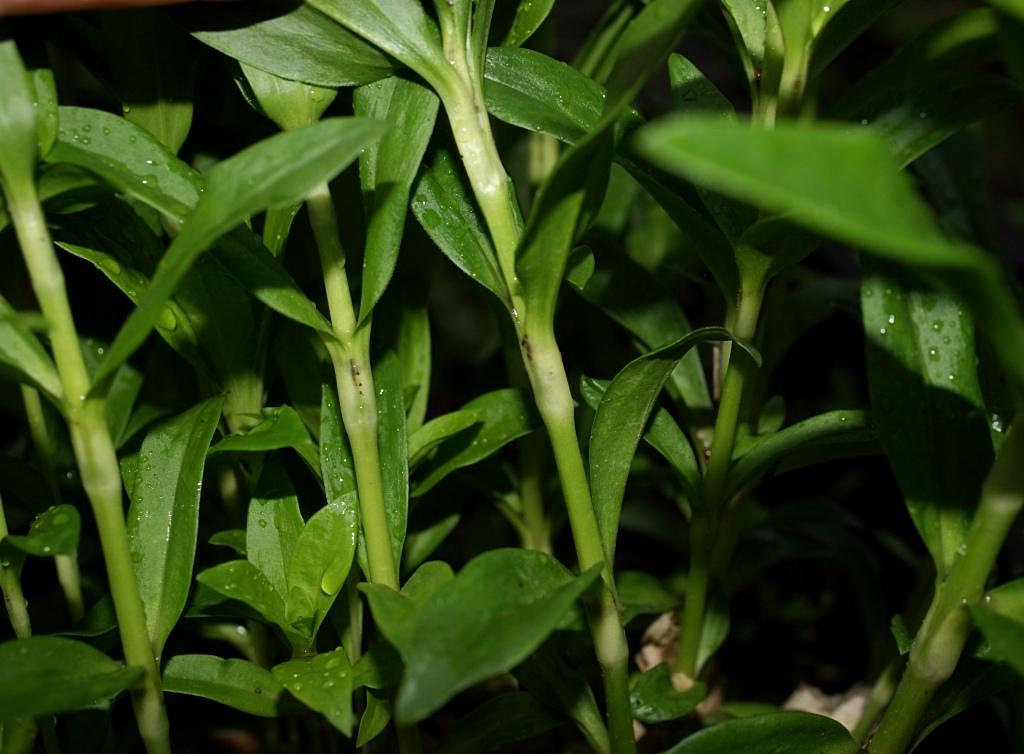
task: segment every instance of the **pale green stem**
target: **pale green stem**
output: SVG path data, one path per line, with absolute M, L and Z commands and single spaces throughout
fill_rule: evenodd
M 149 754 L 165 754 L 170 751 L 166 713 L 163 704 L 159 673 L 148 635 L 143 606 L 133 569 L 124 517 L 120 469 L 106 422 L 104 399 L 88 397 L 91 386 L 66 292 L 63 275 L 54 250 L 34 185 L 28 183 L 6 192 L 8 206 L 36 296 L 47 324 L 54 357 L 65 395 L 65 408 L 72 444 L 83 485 L 95 515 L 126 661 L 129 665 L 142 668 L 145 673 L 142 685 L 131 693 L 139 730 Z
M 399 580 L 388 527 L 379 454 L 376 398 L 369 356 L 369 328 L 358 328 L 345 266 L 346 258 L 340 239 L 332 197 L 327 184 L 321 184 L 307 197 L 307 209 L 319 252 L 330 316 L 336 340 L 327 344 L 334 368 L 343 423 L 352 449 L 358 495 L 371 581 L 399 589 Z
M 755 365 L 748 355 L 735 347 L 730 355 L 717 415 L 711 449 L 704 481 L 702 500 L 691 521 L 690 536 L 690 560 L 679 645 L 676 658 L 676 671 L 694 679 L 698 671 L 698 657 L 703 621 L 723 510 L 729 501 L 725 499 L 741 411 L 744 389 L 748 374 Z M 739 293 L 734 333 L 739 339 L 750 340 L 755 336 L 767 282 L 767 270 L 762 270 L 744 283 Z
M 519 486 L 519 493 L 524 534 L 523 541 L 524 547 L 552 554 L 550 522 L 544 507 L 543 486 L 544 463 L 546 456 L 546 444 L 543 436 L 534 433 L 520 441 Z
M 915 638 L 904 674 L 868 748 L 870 754 L 903 754 L 912 742 L 921 718 L 928 704 L 940 687 L 953 673 L 972 629 L 967 607 L 976 603 L 982 598 L 986 582 L 1010 528 L 1024 506 L 1024 429 L 1014 424 L 1007 436 L 982 491 L 980 503 L 968 530 L 964 547 L 960 548 L 947 577 L 938 587 L 924 621 Z
M 16 637 L 20 639 L 32 636 L 31 622 L 16 566 L 6 562 L 0 564 L 0 590 L 2 590 L 6 610 Z M 4 539 L 9 533 L 2 499 L 0 499 L 0 542 Z
M 60 493 L 53 458 L 52 445 L 39 392 L 34 388 L 22 385 L 22 397 L 30 432 L 38 463 L 50 489 L 53 504 L 60 504 Z M 84 605 L 77 555 L 56 555 L 54 561 L 58 581 L 64 594 L 72 623 L 77 623 L 84 615 Z

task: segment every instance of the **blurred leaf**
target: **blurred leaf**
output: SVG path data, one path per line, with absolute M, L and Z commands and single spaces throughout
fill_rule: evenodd
M 631 679 L 630 687 L 630 702 L 634 719 L 644 723 L 658 723 L 677 719 L 689 714 L 707 696 L 707 686 L 700 682 L 684 692 L 674 687 L 668 665 L 663 663 Z
M 972 619 L 990 645 L 989 658 L 1006 662 L 1019 674 L 1024 675 L 1024 621 L 994 609 L 990 605 L 982 603 L 969 608 Z
M 413 638 L 396 704 L 396 716 L 405 725 L 424 718 L 440 707 L 453 695 L 477 682 L 512 668 L 526 658 L 558 624 L 583 592 L 600 575 L 597 567 L 576 579 L 550 556 L 535 551 L 496 549 L 474 558 L 458 575 L 427 602 L 415 623 Z
M 515 742 L 532 738 L 561 725 L 561 720 L 531 695 L 523 692 L 510 692 L 488 700 L 461 718 L 447 730 L 438 750 L 438 754 L 475 754 L 491 751 Z
M 246 552 L 246 532 L 242 529 L 229 529 L 217 532 L 209 537 L 208 543 L 210 544 L 228 547 L 232 549 L 239 555 L 244 557 Z
M 421 454 L 429 444 L 437 445 L 432 457 L 421 466 L 420 480 L 413 489 L 413 496 L 422 496 L 454 471 L 477 463 L 493 454 L 510 442 L 529 433 L 540 425 L 531 401 L 519 389 L 507 388 L 479 395 L 454 413 L 429 421 L 413 438 Z
M 840 0 L 832 3 L 828 14 L 819 18 L 822 25 L 813 43 L 813 50 L 810 65 L 811 76 L 818 76 L 835 58 L 868 30 L 889 9 L 899 4 L 903 0 Z
M 993 456 L 977 374 L 973 323 L 952 297 L 915 286 L 896 268 L 865 260 L 862 299 L 869 383 L 878 433 L 911 515 L 941 575 L 947 572 L 966 536 L 971 515 Z
M 140 681 L 144 673 L 141 668 L 125 667 L 88 645 L 71 639 L 43 636 L 0 643 L 0 720 L 5 721 L 26 717 L 45 716 L 94 706 L 110 699 Z
M 134 570 L 145 611 L 150 640 L 156 657 L 161 654 L 167 638 L 185 606 L 191 585 L 198 531 L 200 495 L 205 458 L 220 415 L 223 400 L 218 396 L 201 403 L 178 416 L 162 423 L 147 433 L 140 452 L 138 478 L 129 488 L 131 503 L 127 517 L 127 532 Z
M 13 547 L 26 554 L 41 557 L 51 557 L 59 555 L 74 556 L 78 551 L 80 530 L 80 516 L 78 510 L 67 503 L 51 507 L 34 518 L 27 535 L 8 535 L 2 539 L 3 545 Z
M 160 262 L 150 286 L 115 338 L 96 377 L 99 384 L 142 343 L 158 319 L 161 309 L 193 262 L 206 248 L 249 216 L 267 207 L 291 204 L 304 198 L 312 188 L 343 170 L 357 155 L 359 151 L 380 136 L 382 127 L 375 122 L 354 118 L 335 118 L 322 121 L 310 127 L 277 134 L 245 149 L 217 165 L 210 173 L 205 192 Z
M 330 723 L 347 737 L 351 737 L 353 725 L 352 690 L 353 673 L 346 650 L 340 647 L 335 650 L 306 659 L 294 659 L 275 666 L 272 670 L 273 675 L 286 690 L 308 707 L 324 715 Z
M 475 205 L 469 194 L 455 160 L 446 149 L 436 150 L 432 164 L 424 172 L 416 186 L 412 207 L 413 212 L 422 227 L 441 251 L 460 269 L 478 283 L 489 289 L 503 302 L 508 301 L 508 294 L 495 261 L 495 251 Z
M 288 10 L 280 15 L 268 15 L 267 10 L 279 7 L 261 4 L 224 7 L 191 5 L 182 20 L 197 39 L 230 57 L 283 78 L 329 87 L 355 86 L 372 82 L 390 75 L 395 67 L 394 62 L 382 53 L 307 4 L 282 7 Z
M 18 381 L 35 387 L 45 394 L 56 406 L 61 407 L 63 400 L 63 388 L 54 363 L 37 338 L 25 324 L 19 315 L 1 295 L 0 298 L 0 373 L 9 373 Z
M 363 193 L 367 205 L 368 223 L 363 261 L 362 290 L 359 308 L 359 322 L 366 322 L 391 279 L 402 241 L 412 187 L 434 128 L 439 102 L 431 90 L 396 76 L 358 88 L 353 95 L 355 114 L 389 124 L 390 129 L 379 142 L 369 145 L 360 155 L 360 174 Z
M 163 691 L 170 693 L 188 694 L 210 700 L 252 715 L 263 717 L 278 717 L 277 702 L 283 690 L 281 685 L 271 672 L 251 662 L 237 659 L 223 659 L 209 655 L 178 655 L 169 659 L 163 672 Z
M 660 614 L 678 607 L 683 602 L 680 597 L 667 589 L 656 576 L 643 571 L 621 571 L 616 574 L 616 590 L 624 611 L 622 620 L 624 625 L 628 624 L 635 616 L 647 614 Z
M 745 754 L 845 754 L 854 754 L 859 748 L 845 728 L 839 723 L 826 717 L 802 712 L 779 712 L 758 715 L 727 721 L 695 733 L 670 749 L 664 754 L 733 754 L 741 750 Z
M 5 83 L 3 94 L 3 106 L 0 111 L 0 178 L 4 197 L 10 207 L 17 192 L 32 188 L 37 154 L 37 117 L 33 102 L 33 93 L 29 83 L 29 78 L 15 42 L 6 31 L 0 45 L 0 77 Z
M 604 393 L 591 429 L 589 462 L 590 480 L 595 509 L 608 562 L 613 562 L 621 508 L 629 471 L 636 448 L 658 396 L 669 376 L 686 353 L 698 343 L 709 340 L 734 340 L 728 330 L 718 327 L 709 327 L 696 330 L 676 341 L 637 358 L 621 370 Z M 760 357 L 753 348 L 736 340 L 758 363 Z

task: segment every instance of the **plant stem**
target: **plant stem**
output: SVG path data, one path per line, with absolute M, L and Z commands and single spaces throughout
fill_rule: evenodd
M 986 582 L 1009 530 L 1024 505 L 1024 429 L 1014 424 L 1007 436 L 982 491 L 980 503 L 966 535 L 965 546 L 960 548 L 947 577 L 938 587 L 925 619 L 914 640 L 905 672 L 869 746 L 870 754 L 902 754 L 912 742 L 920 719 L 928 704 L 939 688 L 953 673 L 971 630 L 971 623 L 967 607 L 981 600 Z
M 543 491 L 542 485 L 546 453 L 546 441 L 540 434 L 532 433 L 519 442 L 519 492 L 523 523 L 525 531 L 523 546 L 528 549 L 533 549 L 550 554 L 552 553 L 550 522 L 544 508 Z
M 27 604 L 22 591 L 18 569 L 13 563 L 0 564 L 0 591 L 2 591 L 6 610 L 16 637 L 20 639 L 30 637 L 32 633 L 30 617 L 27 608 Z M 9 531 L 3 506 L 2 499 L 0 499 L 0 542 L 8 535 Z
M 676 671 L 694 679 L 698 672 L 698 656 L 709 585 L 711 580 L 722 515 L 727 504 L 726 493 L 741 410 L 745 383 L 754 363 L 742 349 L 733 348 L 730 354 L 717 415 L 710 454 L 704 479 L 703 498 L 691 521 L 690 536 L 690 562 L 679 646 L 676 658 Z M 738 297 L 734 331 L 737 338 L 749 340 L 755 337 L 768 278 L 766 266 L 745 274 Z
M 52 244 L 34 184 L 27 182 L 6 192 L 8 205 L 36 297 L 48 325 L 53 354 L 63 387 L 66 413 L 73 448 L 84 488 L 96 520 L 126 661 L 130 665 L 140 667 L 146 672 L 141 687 L 131 692 L 139 729 L 149 754 L 170 753 L 167 718 L 163 703 L 159 672 L 147 631 L 144 611 L 132 564 L 124 517 L 120 468 L 106 422 L 105 399 L 88 396 L 91 386 L 67 296 L 63 275 Z
M 329 311 L 336 342 L 326 344 L 334 367 L 342 419 L 352 449 L 361 518 L 368 557 L 371 582 L 384 584 L 397 590 L 400 585 L 388 527 L 379 456 L 377 407 L 369 354 L 369 326 L 358 328 L 345 268 L 346 256 L 340 240 L 333 202 L 328 184 L 320 184 L 307 198 L 307 209 L 321 260 Z

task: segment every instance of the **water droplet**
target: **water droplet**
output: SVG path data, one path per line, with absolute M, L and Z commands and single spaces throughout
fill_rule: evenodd
M 6 560 L 0 560 L 0 567 L 4 568 L 8 568 L 12 565 L 10 561 L 5 559 Z
M 893 314 L 889 314 L 887 318 L 888 323 L 890 324 L 894 324 L 895 322 L 895 315 Z
M 258 522 L 258 526 L 261 528 L 266 528 L 268 522 L 264 519 L 259 519 Z
M 112 130 L 108 127 L 103 127 L 102 131 L 104 135 L 110 135 L 111 131 Z
M 120 275 L 122 271 L 121 265 L 115 259 L 106 259 L 101 264 L 102 269 L 108 274 L 114 276 Z
M 146 164 L 151 166 L 155 164 L 153 160 L 152 159 L 149 159 L 145 160 L 145 162 Z
M 922 119 L 926 119 L 928 116 L 927 112 L 923 111 L 919 113 L 919 118 Z
M 81 143 L 87 145 L 91 143 L 91 138 L 87 137 L 83 137 L 82 139 L 81 137 Z
M 868 126 L 869 124 L 869 120 L 865 118 L 861 120 L 860 123 L 863 126 Z
M 296 679 L 300 677 L 300 674 L 298 673 L 294 673 L 293 672 L 292 677 Z
M 948 376 L 948 380 L 951 382 L 955 380 L 955 375 L 951 373 Z
M 164 329 L 172 331 L 176 329 L 178 325 L 177 317 L 171 309 L 165 306 L 161 311 L 160 318 L 160 324 Z
M 879 330 L 880 335 L 884 335 L 888 332 L 887 331 L 885 327 L 881 327 Z
M 957 548 L 957 552 L 961 557 L 967 554 L 967 543 L 961 543 Z
M 128 139 L 129 143 L 136 143 L 137 139 L 138 138 L 134 135 L 130 135 Z
M 934 320 L 932 324 L 932 328 L 936 333 L 942 330 L 944 326 L 943 320 Z
M 303 687 L 301 683 L 295 683 L 294 686 L 294 690 L 297 691 L 301 691 Z
M 829 13 L 831 9 L 830 6 L 826 5 L 824 5 L 822 10 L 826 13 Z
M 43 547 L 43 552 L 46 553 L 50 553 L 53 549 L 48 545 L 47 545 Z
M 931 361 L 940 361 L 940 353 L 936 347 L 932 347 L 928 349 L 928 356 Z
M 129 104 L 124 104 L 122 107 L 122 112 L 126 114 L 131 112 L 131 105 Z
M 961 598 L 960 602 L 960 606 L 965 608 L 968 604 L 968 602 L 966 598 Z
M 983 599 L 983 600 L 985 604 L 989 604 L 993 601 L 990 595 L 985 595 Z
M 1003 417 L 999 414 L 993 414 L 991 420 L 991 426 L 992 430 L 998 433 L 1003 433 L 1006 429 L 1005 423 Z

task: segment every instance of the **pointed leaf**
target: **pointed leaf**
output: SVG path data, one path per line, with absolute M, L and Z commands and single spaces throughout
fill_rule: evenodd
M 351 736 L 353 725 L 352 694 L 353 673 L 346 650 L 340 647 L 330 652 L 317 655 L 309 659 L 297 659 L 279 664 L 272 669 L 273 675 L 287 691 L 308 707 L 324 715 L 330 723 L 347 737 Z
M 309 467 L 319 473 L 320 464 L 316 448 L 301 418 L 295 410 L 288 405 L 263 410 L 263 419 L 245 434 L 228 436 L 210 448 L 210 453 L 235 452 L 263 452 L 288 448 L 293 448 Z
M 396 565 L 400 564 L 407 529 L 409 498 L 408 449 L 406 433 L 405 405 L 402 384 L 401 367 L 394 352 L 390 351 L 373 366 L 373 379 L 377 391 L 378 437 L 383 489 L 389 533 Z
M 502 301 L 507 300 L 507 292 L 495 262 L 495 252 L 477 209 L 470 196 L 452 155 L 446 149 L 437 149 L 432 164 L 423 174 L 416 186 L 412 209 L 419 223 L 441 251 L 460 269 L 478 283 L 489 289 Z
M 168 661 L 163 673 L 163 688 L 165 692 L 191 695 L 214 701 L 252 715 L 264 717 L 278 717 L 277 702 L 283 690 L 281 685 L 271 672 L 251 662 L 237 659 L 223 659 L 210 655 L 177 655 Z
M 826 717 L 802 712 L 780 712 L 759 715 L 727 721 L 693 734 L 664 754 L 731 754 L 742 750 L 746 754 L 847 754 L 853 754 L 860 748 L 840 723 Z
M 598 522 L 609 562 L 614 562 L 615 544 L 623 498 L 630 467 L 636 448 L 658 396 L 668 378 L 683 356 L 696 344 L 709 340 L 735 340 L 725 328 L 709 327 L 699 329 L 670 344 L 636 359 L 621 370 L 605 392 L 593 423 L 590 438 L 590 480 Z M 759 357 L 752 348 L 736 340 L 758 363 Z
M 202 585 L 208 587 L 225 598 L 242 602 L 254 609 L 269 622 L 282 627 L 287 627 L 283 597 L 275 591 L 265 575 L 248 560 L 235 560 L 220 564 L 204 570 L 197 575 L 197 581 Z
M 304 525 L 295 491 L 281 463 L 271 457 L 264 467 L 260 481 L 250 503 L 247 517 L 246 544 L 248 560 L 264 575 L 275 592 L 283 599 L 288 593 L 287 567 Z
M 5 30 L 3 39 L 0 43 L 0 77 L 5 83 L 0 114 L 0 180 L 5 198 L 10 206 L 15 192 L 25 190 L 29 182 L 34 182 L 34 173 L 37 154 L 37 130 L 36 115 L 29 79 L 15 42 Z
M 521 0 L 515 4 L 514 13 L 506 10 L 506 15 L 511 14 L 511 18 L 502 30 L 497 21 L 492 25 L 491 34 L 492 40 L 496 39 L 495 31 L 504 31 L 497 43 L 501 47 L 519 47 L 527 41 L 540 27 L 547 18 L 554 7 L 555 0 Z M 495 12 L 500 12 L 502 8 L 498 7 Z
M 357 89 L 353 94 L 355 114 L 389 124 L 391 128 L 379 142 L 368 147 L 360 159 L 360 173 L 364 197 L 368 197 L 368 224 L 364 256 L 359 318 L 360 322 L 366 321 L 391 279 L 402 241 L 412 185 L 433 132 L 439 104 L 437 96 L 424 87 L 401 78 L 393 77 Z
M 211 171 L 205 192 L 160 263 L 149 288 L 114 340 L 96 377 L 100 383 L 143 342 L 157 320 L 161 309 L 193 262 L 205 249 L 249 216 L 268 207 L 294 203 L 305 197 L 313 187 L 329 179 L 346 167 L 366 145 L 380 137 L 382 127 L 374 122 L 355 118 L 336 118 L 323 121 L 307 128 L 277 134 L 248 148 L 219 164 Z
M 743 44 L 745 63 L 748 67 L 748 77 L 752 79 L 762 70 L 765 51 L 766 24 L 767 8 L 762 0 L 720 0 L 727 19 L 734 33 Z
M 11 373 L 15 378 L 40 390 L 57 406 L 61 406 L 63 393 L 62 385 L 54 363 L 37 338 L 4 298 L 0 295 L 0 373 Z
M 145 610 L 150 639 L 155 655 L 159 656 L 166 640 L 184 608 L 191 584 L 198 530 L 199 505 L 205 457 L 220 416 L 222 399 L 218 397 L 203 402 L 182 414 L 159 425 L 148 433 L 142 444 L 138 479 L 130 490 L 132 503 L 128 513 L 127 530 L 136 577 Z
M 510 669 L 526 658 L 560 622 L 576 600 L 599 575 L 598 567 L 575 579 L 564 567 L 548 555 L 535 551 L 499 549 L 490 551 L 472 560 L 455 578 L 428 601 L 416 621 L 413 642 L 397 697 L 396 716 L 401 723 L 408 724 L 421 720 L 443 705 L 451 696 L 481 680 Z
M 144 672 L 141 668 L 125 667 L 89 645 L 69 639 L 49 636 L 42 636 L 0 643 L 0 722 L 27 717 L 44 716 L 90 707 L 105 702 L 141 680 Z
M 267 15 L 267 6 L 191 7 L 182 20 L 197 39 L 232 58 L 283 78 L 328 87 L 354 86 L 368 83 L 390 75 L 395 67 L 394 62 L 377 49 L 307 4 L 300 4 L 293 7 L 283 6 L 287 11 L 279 15 Z
M 867 347 L 868 377 L 878 434 L 912 517 L 941 574 L 946 573 L 966 535 L 972 513 L 993 454 L 977 373 L 973 323 L 952 297 L 920 288 L 895 267 L 874 262 L 866 264 L 862 290 L 862 306 Z
M 414 632 L 416 621 L 431 597 L 455 578 L 451 567 L 444 562 L 432 561 L 420 566 L 399 592 L 380 584 L 363 583 L 358 587 L 366 596 L 377 627 L 386 638 L 404 657 L 408 657 L 415 643 L 416 637 Z

